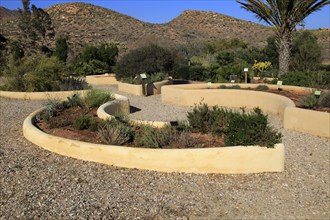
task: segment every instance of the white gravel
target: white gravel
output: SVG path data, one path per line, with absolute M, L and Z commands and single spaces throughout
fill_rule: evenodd
M 0 98 L 0 165 L 1 171 L 0 190 L 0 219 L 127 219 L 206 219 L 330 219 L 330 196 L 329 192 L 330 170 L 330 143 L 329 139 L 284 130 L 279 118 L 271 117 L 272 124 L 283 132 L 286 151 L 286 164 L 284 173 L 272 173 L 241 175 L 231 175 L 207 174 L 203 175 L 176 173 L 164 173 L 120 168 L 82 161 L 54 154 L 38 147 L 25 140 L 22 134 L 22 122 L 27 115 L 41 106 L 41 102 L 33 101 L 12 100 Z M 133 117 L 139 118 L 175 120 L 179 118 L 183 118 L 187 109 L 168 106 L 161 104 L 159 96 L 139 97 L 128 95 L 132 105 L 143 110 L 135 113 Z

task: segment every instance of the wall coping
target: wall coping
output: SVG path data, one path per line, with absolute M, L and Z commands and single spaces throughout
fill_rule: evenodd
M 75 94 L 82 94 L 89 90 L 74 90 L 72 91 L 62 91 L 42 92 L 24 92 L 4 91 L 0 91 L 0 97 L 15 99 L 32 100 L 38 100 L 57 99 L 63 99 L 67 97 L 71 96 Z

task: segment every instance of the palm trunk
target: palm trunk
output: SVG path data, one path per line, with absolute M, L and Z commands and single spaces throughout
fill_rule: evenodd
M 279 77 L 288 73 L 289 71 L 290 60 L 291 44 L 291 38 L 290 34 L 285 34 L 278 40 L 278 44 L 279 60 L 279 68 L 278 77 Z

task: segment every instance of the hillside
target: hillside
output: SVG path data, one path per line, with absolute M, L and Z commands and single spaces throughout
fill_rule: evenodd
M 45 9 L 52 17 L 57 36 L 63 35 L 68 37 L 71 48 L 75 54 L 85 43 L 112 42 L 119 42 L 125 45 L 130 49 L 154 42 L 164 45 L 180 44 L 190 42 L 199 42 L 212 41 L 224 39 L 238 38 L 245 41 L 251 46 L 261 47 L 266 45 L 266 39 L 273 34 L 271 28 L 251 22 L 241 20 L 213 12 L 197 11 L 187 10 L 170 22 L 163 24 L 153 24 L 144 22 L 123 14 L 108 9 L 93 5 L 84 3 L 69 3 L 55 5 Z M 17 26 L 17 11 L 13 11 L 0 7 L 1 13 L 1 23 L 0 33 L 10 39 L 16 39 L 20 36 Z M 328 38 L 328 34 L 321 34 L 321 42 L 327 42 Z M 330 59 L 326 52 L 323 54 Z

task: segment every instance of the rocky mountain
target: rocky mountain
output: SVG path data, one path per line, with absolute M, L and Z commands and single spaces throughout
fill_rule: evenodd
M 111 42 L 118 42 L 124 45 L 129 49 L 135 48 L 152 42 L 167 45 L 181 44 L 189 42 L 199 42 L 214 41 L 224 39 L 238 38 L 246 42 L 250 45 L 260 47 L 266 45 L 266 39 L 273 34 L 272 28 L 251 22 L 238 19 L 213 12 L 187 10 L 170 22 L 162 24 L 158 24 L 146 23 L 126 15 L 101 7 L 80 2 L 54 5 L 46 9 L 53 21 L 57 36 L 63 35 L 68 37 L 70 46 L 75 53 L 86 43 Z M 0 34 L 10 39 L 16 39 L 20 36 L 17 26 L 17 21 L 18 11 L 11 11 L 0 6 L 1 17 L 0 26 Z M 329 41 L 326 35 L 322 37 Z

